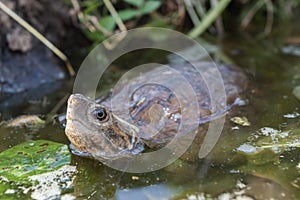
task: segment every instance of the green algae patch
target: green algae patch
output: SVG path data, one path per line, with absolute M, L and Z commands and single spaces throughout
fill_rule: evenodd
M 42 174 L 43 173 L 53 171 L 65 165 L 69 165 L 71 160 L 71 156 L 69 151 L 67 145 L 49 141 L 43 140 L 37 140 L 35 141 L 28 141 L 24 143 L 20 144 L 0 153 L 0 176 L 7 178 L 10 181 L 17 181 L 32 175 Z

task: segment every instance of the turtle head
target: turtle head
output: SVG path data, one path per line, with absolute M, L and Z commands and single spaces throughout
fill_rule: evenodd
M 113 114 L 105 105 L 97 104 L 93 101 L 80 94 L 74 94 L 69 97 L 66 117 L 67 121 L 65 133 L 71 142 L 78 150 L 90 153 L 95 156 L 99 157 L 107 158 L 120 157 L 125 154 L 135 154 L 141 152 L 143 149 L 138 137 L 139 129 L 133 125 Z

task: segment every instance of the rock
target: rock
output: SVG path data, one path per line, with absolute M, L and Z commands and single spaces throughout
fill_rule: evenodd
M 39 86 L 46 83 L 50 83 L 59 80 L 63 79 L 66 75 L 64 69 L 56 64 L 53 59 L 53 54 L 45 47 L 38 41 L 34 39 L 33 46 L 31 50 L 29 50 L 25 53 L 19 52 L 13 52 L 9 50 L 7 45 L 2 46 L 0 56 L 0 93 L 16 93 L 25 91 Z
M 58 80 L 64 79 L 66 76 L 66 71 L 62 65 L 62 61 L 59 66 L 59 59 L 43 44 L 19 24 L 9 17 L 2 11 L 0 11 L 0 96 L 3 96 L 3 93 L 19 93 L 39 86 L 46 83 L 52 83 Z M 34 1 L 36 0 L 27 0 L 25 4 L 23 0 L 19 0 L 13 1 L 5 0 L 2 2 L 39 31 L 52 42 L 56 45 L 64 41 L 67 31 L 71 25 L 71 20 L 67 13 L 69 8 L 61 1 L 54 3 L 48 0 Z
M 32 48 L 32 37 L 30 33 L 26 30 L 20 27 L 15 27 L 17 28 L 12 29 L 11 33 L 8 33 L 6 37 L 6 39 L 8 43 L 9 49 L 13 51 L 17 51 L 26 52 Z

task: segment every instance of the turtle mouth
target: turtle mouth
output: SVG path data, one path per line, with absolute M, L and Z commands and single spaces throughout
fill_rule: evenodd
M 129 147 L 121 147 L 117 145 L 114 141 L 116 141 L 116 138 L 110 138 L 105 131 L 101 137 L 101 133 L 96 133 L 97 139 L 89 133 L 91 132 L 86 132 L 88 129 L 86 125 L 79 119 L 68 119 L 66 128 L 66 132 L 68 137 L 73 145 L 79 150 L 85 153 L 89 153 L 96 158 L 101 157 L 107 159 L 111 159 L 129 156 L 136 155 L 142 152 L 144 149 L 143 143 L 139 141 L 138 137 L 128 136 L 130 141 L 132 142 Z M 121 136 L 117 135 L 119 140 L 125 140 Z
M 143 151 L 143 144 L 139 140 L 139 138 L 135 135 L 122 134 L 117 134 L 119 130 L 114 130 L 115 128 L 111 128 L 111 126 L 105 127 L 96 127 L 88 122 L 86 118 L 80 118 L 73 107 L 68 107 L 66 128 L 65 131 L 67 136 L 71 142 L 78 150 L 89 153 L 93 156 L 97 157 L 101 157 L 111 159 L 115 157 L 121 157 L 127 155 L 134 155 L 139 153 Z
M 144 145 L 140 142 L 136 142 L 133 147 L 132 149 L 124 149 L 116 153 L 108 154 L 102 153 L 104 152 L 91 153 L 92 156 L 97 159 L 102 160 L 104 159 L 109 160 L 113 160 L 121 158 L 131 157 L 139 154 L 144 151 Z

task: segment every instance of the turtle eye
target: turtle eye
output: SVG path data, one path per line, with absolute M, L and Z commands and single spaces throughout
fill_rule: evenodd
M 100 121 L 104 121 L 107 117 L 107 113 L 105 109 L 103 108 L 97 108 L 95 111 L 95 115 L 98 120 Z

